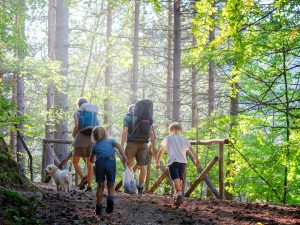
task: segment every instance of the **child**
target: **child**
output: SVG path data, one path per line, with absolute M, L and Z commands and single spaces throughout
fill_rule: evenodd
M 107 182 L 108 194 L 106 212 L 110 214 L 113 210 L 114 198 L 115 187 L 114 187 L 116 171 L 116 163 L 114 153 L 114 147 L 116 147 L 120 152 L 122 156 L 122 160 L 124 164 L 128 161 L 127 160 L 124 150 L 119 143 L 112 139 L 109 139 L 106 130 L 102 127 L 95 127 L 92 132 L 93 137 L 95 141 L 90 158 L 90 160 L 93 164 L 96 156 L 95 171 L 96 181 L 98 185 L 97 190 L 97 195 L 96 214 L 101 216 L 102 208 L 102 199 L 104 190 L 104 186 L 105 179 Z
M 187 162 L 186 155 L 186 151 L 190 151 L 196 160 L 196 164 L 197 170 L 200 166 L 200 163 L 196 154 L 188 140 L 182 136 L 182 126 L 178 123 L 172 123 L 169 127 L 169 135 L 163 139 L 161 148 L 157 157 L 156 163 L 156 167 L 160 167 L 160 161 L 164 152 L 167 148 L 168 154 L 168 160 L 169 172 L 172 180 L 175 187 L 176 193 L 174 193 L 174 201 L 175 205 L 180 205 L 183 201 L 182 185 L 183 175 L 185 171 Z

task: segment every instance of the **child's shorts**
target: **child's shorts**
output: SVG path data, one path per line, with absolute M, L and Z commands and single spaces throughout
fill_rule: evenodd
M 169 172 L 172 180 L 178 179 L 183 180 L 183 176 L 186 168 L 186 163 L 173 162 L 173 163 L 169 165 Z
M 96 182 L 99 183 L 103 183 L 106 179 L 107 183 L 113 183 L 115 182 L 116 170 L 116 164 L 115 157 L 111 156 L 113 157 L 105 157 L 97 159 L 95 163 L 95 168 Z

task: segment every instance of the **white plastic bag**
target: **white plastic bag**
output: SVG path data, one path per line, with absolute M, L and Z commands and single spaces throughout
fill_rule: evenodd
M 132 194 L 136 193 L 136 188 L 137 190 L 136 183 L 136 179 L 135 179 L 133 171 L 131 171 L 128 167 L 127 165 L 123 176 L 123 180 L 124 192 L 127 193 Z

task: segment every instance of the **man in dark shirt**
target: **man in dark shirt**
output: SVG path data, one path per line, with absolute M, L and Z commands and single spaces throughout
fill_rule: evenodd
M 128 112 L 124 118 L 123 125 L 123 129 L 121 139 L 121 146 L 124 147 L 126 141 L 125 155 L 126 153 L 128 167 L 131 169 L 133 168 L 133 162 L 135 158 L 140 170 L 139 179 L 137 186 L 139 195 L 143 193 L 145 179 L 147 174 L 146 164 L 147 165 L 149 160 L 148 153 L 148 142 L 150 141 L 151 142 L 152 152 L 153 155 L 156 155 L 155 136 L 153 131 L 151 128 L 150 135 L 150 140 L 142 142 L 132 141 L 129 138 L 130 133 L 131 135 L 132 129 L 132 117 L 134 110 L 134 105 L 130 105 Z

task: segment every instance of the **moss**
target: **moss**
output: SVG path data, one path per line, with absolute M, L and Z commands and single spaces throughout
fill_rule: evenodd
M 17 225 L 22 224 L 35 225 L 40 224 L 38 220 L 33 219 L 36 208 L 38 204 L 38 200 L 33 196 L 28 196 L 23 193 L 36 193 L 27 191 L 36 191 L 37 189 L 33 187 L 30 181 L 24 176 L 19 173 L 19 166 L 13 159 L 9 153 L 0 150 L 0 214 L 0 223 L 6 225 Z
M 12 158 L 10 154 L 6 152 L 0 151 L 0 186 L 11 188 L 31 189 L 33 186 L 28 179 L 19 173 L 19 169 L 18 165 Z
M 36 220 L 31 218 L 33 216 L 38 203 L 34 197 L 29 197 L 29 198 L 22 195 L 16 191 L 14 191 L 7 189 L 1 188 L 0 191 L 0 198 L 1 202 L 0 211 L 0 221 L 7 221 L 3 224 L 38 224 L 40 223 Z

